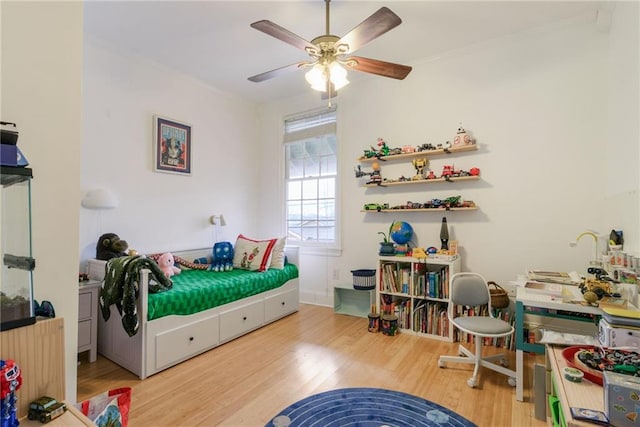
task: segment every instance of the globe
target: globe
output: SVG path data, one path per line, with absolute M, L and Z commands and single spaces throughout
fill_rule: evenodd
M 407 244 L 411 239 L 413 235 L 413 230 L 412 226 L 408 223 L 399 221 L 395 221 L 392 225 L 390 229 L 390 237 L 396 244 L 401 245 Z

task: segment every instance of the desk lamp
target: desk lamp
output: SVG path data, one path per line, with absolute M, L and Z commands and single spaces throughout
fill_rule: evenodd
M 594 259 L 588 263 L 589 265 L 598 266 L 602 266 L 602 262 L 598 260 L 598 236 L 596 232 L 590 231 L 585 231 L 577 236 L 575 240 L 569 243 L 570 247 L 575 247 L 580 239 L 585 236 L 592 236 L 594 243 Z

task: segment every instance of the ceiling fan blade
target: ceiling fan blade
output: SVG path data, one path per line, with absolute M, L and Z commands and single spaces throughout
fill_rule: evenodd
M 404 65 L 373 59 L 355 56 L 351 56 L 347 58 L 346 65 L 350 68 L 361 72 L 370 73 L 386 77 L 402 80 L 409 74 L 412 69 L 412 67 Z M 355 62 L 349 61 L 354 60 Z
M 336 46 L 343 44 L 348 46 L 348 51 L 345 53 L 352 53 L 367 43 L 399 25 L 403 21 L 396 14 L 386 7 L 383 7 L 370 16 L 344 36 L 336 42 Z
M 269 71 L 250 77 L 247 79 L 253 82 L 261 82 L 265 80 L 270 79 L 289 72 L 297 70 L 301 68 L 307 64 L 307 62 L 301 62 L 292 64 Z
M 294 33 L 268 20 L 262 20 L 250 24 L 251 27 L 271 36 L 287 43 L 295 47 L 304 51 L 307 51 L 308 49 L 317 50 L 317 47 Z

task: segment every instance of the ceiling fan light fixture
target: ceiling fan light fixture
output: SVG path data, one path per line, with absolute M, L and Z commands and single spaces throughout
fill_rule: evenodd
M 305 75 L 306 81 L 310 84 L 312 89 L 323 92 L 326 91 L 326 81 L 327 79 L 325 67 L 319 64 L 315 64 Z
M 329 67 L 329 71 L 330 79 L 334 86 L 335 90 L 339 90 L 348 84 L 349 82 L 347 78 L 347 70 L 343 67 L 337 62 L 332 62 Z

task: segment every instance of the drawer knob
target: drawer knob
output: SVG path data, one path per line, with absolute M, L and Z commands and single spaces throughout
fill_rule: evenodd
M 247 318 L 245 315 L 243 318 L 243 321 L 246 321 L 247 319 Z
M 282 304 L 280 305 L 285 306 L 285 302 L 284 301 L 280 303 Z
M 192 336 L 188 338 L 190 339 L 189 340 L 190 342 L 194 340 L 194 337 Z

